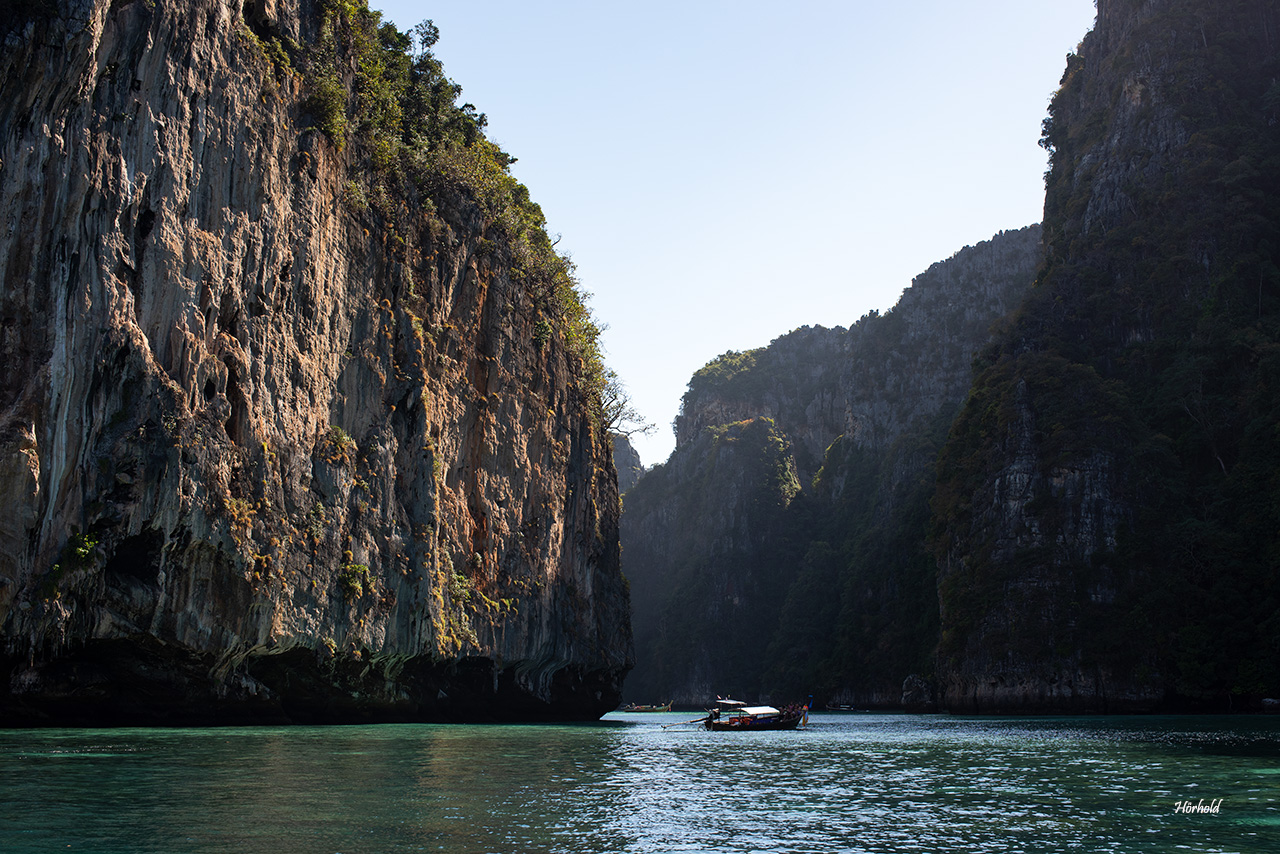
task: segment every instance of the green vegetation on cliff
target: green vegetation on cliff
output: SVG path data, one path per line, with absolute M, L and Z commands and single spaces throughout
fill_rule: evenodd
M 349 155 L 356 176 L 347 193 L 353 212 L 387 231 L 393 245 L 404 245 L 421 217 L 443 229 L 438 213 L 465 197 L 484 218 L 490 248 L 499 240 L 509 254 L 512 270 L 533 292 L 545 339 L 553 330 L 567 347 L 576 368 L 582 394 L 602 435 L 618 420 L 609 403 L 626 398 L 617 376 L 604 365 L 599 328 L 591 314 L 571 261 L 555 250 L 540 206 L 509 172 L 514 159 L 483 135 L 487 120 L 471 103 L 458 103 L 463 88 L 449 79 L 432 50 L 441 33 L 429 19 L 405 34 L 368 7 L 366 0 L 319 0 L 320 22 L 303 47 L 263 23 L 248 19 L 249 36 L 281 74 L 301 73 L 305 88 L 304 117 L 340 151 L 353 148 Z
M 764 348 L 743 352 L 733 351 L 726 352 L 695 372 L 689 381 L 687 389 L 683 397 L 683 404 L 690 405 L 704 394 L 713 393 L 728 396 L 745 396 L 758 393 L 767 388 L 771 379 L 766 372 L 755 371 L 756 361 Z
M 775 695 L 838 697 L 864 705 L 895 704 L 905 678 L 910 675 L 932 676 L 937 623 L 934 563 L 923 542 L 934 475 L 932 462 L 945 429 L 945 418 L 903 437 L 888 453 L 870 450 L 842 438 L 830 447 L 805 515 L 796 519 L 791 538 L 799 547 L 796 576 L 790 587 L 765 663 L 765 683 Z

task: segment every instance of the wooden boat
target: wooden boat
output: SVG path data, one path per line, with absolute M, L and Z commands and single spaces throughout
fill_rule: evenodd
M 621 712 L 670 712 L 673 704 L 669 702 L 664 705 L 660 705 L 628 704 L 620 709 Z
M 794 705 L 781 709 L 766 705 L 751 706 L 739 701 L 728 699 L 718 699 L 715 709 L 709 710 L 705 723 L 705 729 L 719 731 L 748 731 L 793 730 L 806 720 L 809 707 L 805 705 Z

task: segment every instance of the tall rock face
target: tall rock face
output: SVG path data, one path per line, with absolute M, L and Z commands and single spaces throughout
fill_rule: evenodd
M 628 490 L 637 482 L 644 472 L 644 468 L 640 455 L 625 436 L 615 434 L 612 439 L 612 452 L 617 473 L 618 489 L 620 493 L 624 493 Z
M 828 329 L 820 326 L 799 328 L 774 340 L 769 346 L 750 351 L 726 353 L 696 372 L 691 378 L 674 425 L 678 449 L 696 441 L 706 429 L 764 416 L 787 426 L 801 470 L 811 479 L 827 446 L 842 432 L 846 421 L 846 407 L 836 392 L 840 367 L 851 358 L 853 333 L 843 328 Z
M 378 130 L 399 109 L 369 68 L 439 72 L 428 52 L 408 56 L 409 41 L 359 3 L 300 0 L 62 0 L 7 14 L 0 66 L 0 362 L 0 638 L 0 719 L 4 724 L 593 718 L 616 705 L 631 656 L 628 598 L 619 565 L 618 487 L 579 341 L 590 331 L 541 230 L 537 208 L 505 172 L 506 157 L 477 133 L 483 123 L 448 99 L 416 114 L 427 130 Z
M 760 693 L 759 671 L 788 581 L 783 548 L 789 525 L 788 507 L 800 491 L 790 444 L 769 418 L 759 418 L 706 429 L 693 444 L 677 450 L 666 464 L 650 469 L 626 495 L 624 553 L 634 612 L 638 665 L 627 684 L 628 697 L 657 697 L 683 704 L 703 704 L 718 693 L 748 696 Z
M 801 328 L 777 339 L 764 349 L 723 355 L 692 376 L 675 424 L 678 445 L 694 440 L 705 428 L 757 416 L 772 417 L 796 445 L 800 470 L 811 478 L 835 439 L 843 436 L 855 446 L 883 452 L 914 425 L 932 418 L 943 406 L 961 399 L 972 379 L 970 363 L 977 343 L 986 341 L 992 323 L 1019 305 L 1039 257 L 1040 226 L 1027 226 L 962 250 L 916 277 L 895 307 L 882 316 L 875 310 L 849 329 Z
M 849 329 L 804 328 L 782 336 L 764 349 L 724 355 L 693 375 L 676 426 L 678 445 L 667 464 L 651 468 L 628 493 L 622 527 L 626 571 L 632 587 L 638 665 L 626 688 L 630 698 L 702 703 L 716 693 L 733 692 L 785 701 L 811 694 L 869 705 L 898 705 L 906 676 L 930 674 L 938 627 L 934 562 L 925 540 L 934 459 L 972 378 L 973 354 L 990 340 L 990 325 L 1023 299 L 1040 261 L 1040 228 L 1032 225 L 968 248 L 918 276 L 890 312 L 869 314 Z
M 1280 480 L 1280 134 L 1280 10 L 1263 0 L 1099 0 L 1097 25 L 1071 57 L 1045 126 L 1044 145 L 1052 152 L 1045 209 L 1046 267 L 1004 334 L 983 356 L 980 376 L 940 458 L 934 524 L 941 611 L 939 680 L 946 706 L 963 711 L 1242 709 L 1280 691 Z

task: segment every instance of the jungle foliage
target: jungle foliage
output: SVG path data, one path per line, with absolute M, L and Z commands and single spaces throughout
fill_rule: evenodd
M 744 352 L 734 351 L 726 352 L 696 371 L 691 378 L 682 400 L 682 410 L 703 394 L 711 393 L 728 397 L 745 397 L 766 387 L 769 380 L 766 374 L 754 370 L 758 356 L 764 348 Z

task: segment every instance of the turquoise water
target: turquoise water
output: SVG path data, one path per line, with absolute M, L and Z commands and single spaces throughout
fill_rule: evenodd
M 9 854 L 68 851 L 355 854 L 416 851 L 473 852 L 1095 852 L 1280 852 L 1280 718 L 1176 717 L 1023 719 L 837 714 L 815 715 L 806 731 L 765 733 L 716 733 L 660 726 L 692 715 L 614 715 L 599 724 L 575 726 L 395 726 L 241 729 L 0 731 L 0 850 Z M 1175 813 L 1179 802 L 1220 801 L 1218 813 Z

